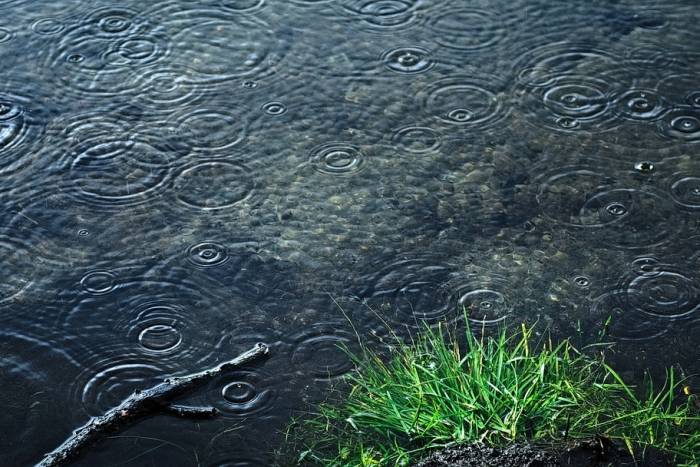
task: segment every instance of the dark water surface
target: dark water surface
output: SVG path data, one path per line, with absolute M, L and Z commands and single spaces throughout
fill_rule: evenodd
M 363 338 L 388 336 L 383 320 L 397 329 L 417 330 L 419 321 L 457 321 L 464 305 L 477 326 L 534 320 L 583 346 L 603 338 L 616 344 L 615 364 L 633 381 L 672 365 L 687 375 L 700 371 L 700 154 L 700 17 L 697 1 L 389 0 L 296 0 L 126 1 L 0 0 L 0 264 L 0 466 L 30 466 L 91 416 L 102 413 L 139 387 L 217 364 L 260 340 L 271 344 L 273 355 L 265 364 L 224 375 L 186 401 L 221 409 L 218 420 L 198 422 L 156 416 L 99 444 L 76 464 L 84 466 L 268 466 L 289 416 L 321 398 L 328 385 L 352 367 L 336 345 L 356 346 L 354 333 L 334 299 L 341 305 Z

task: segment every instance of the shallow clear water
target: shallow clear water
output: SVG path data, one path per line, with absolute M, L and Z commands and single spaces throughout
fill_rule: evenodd
M 389 335 L 384 322 L 403 333 L 416 331 L 419 321 L 457 321 L 464 306 L 477 326 L 534 320 L 582 346 L 602 339 L 616 344 L 614 363 L 632 381 L 673 364 L 687 375 L 700 371 L 698 341 L 700 334 L 700 155 L 700 14 L 694 1 L 357 0 L 66 1 L 0 0 L 0 252 L 0 465 L 32 465 L 92 415 L 100 414 L 130 393 L 167 377 L 195 371 L 232 357 L 258 340 L 271 344 L 272 356 L 266 363 L 220 377 L 186 401 L 222 410 L 215 421 L 190 422 L 157 415 L 93 447 L 76 465 L 267 466 L 290 416 L 322 398 L 325 388 L 352 367 L 336 345 L 356 345 L 350 318 L 361 336 L 379 344 Z

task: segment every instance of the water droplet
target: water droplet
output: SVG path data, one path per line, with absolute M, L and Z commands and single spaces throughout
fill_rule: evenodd
M 694 91 L 689 94 L 687 98 L 687 102 L 692 106 L 698 108 L 700 108 L 700 91 Z
M 672 121 L 673 128 L 679 131 L 686 133 L 690 133 L 698 131 L 700 128 L 700 122 L 697 118 L 686 116 L 681 116 L 683 117 L 678 117 Z
M 67 56 L 67 61 L 71 63 L 79 63 L 85 60 L 85 56 L 81 54 L 71 54 Z
M 655 167 L 653 163 L 649 161 L 640 161 L 635 164 L 635 170 L 641 173 L 646 174 L 652 173 L 654 171 Z
M 583 276 L 578 276 L 574 278 L 574 282 L 577 286 L 582 288 L 586 288 L 590 286 L 590 281 L 587 277 Z
M 576 119 L 568 117 L 561 117 L 556 120 L 557 125 L 565 129 L 575 129 L 580 127 L 581 125 L 580 121 Z
M 610 214 L 614 216 L 621 216 L 627 213 L 627 209 L 625 206 L 620 203 L 612 203 L 607 206 L 606 207 L 606 211 Z
M 246 403 L 254 398 L 256 393 L 253 385 L 247 382 L 234 381 L 226 385 L 222 390 L 222 396 L 229 402 L 236 404 Z
M 432 68 L 434 63 L 428 50 L 418 47 L 404 47 L 400 48 L 387 50 L 383 53 L 381 58 L 386 68 L 397 73 L 408 74 L 412 74 L 424 72 Z

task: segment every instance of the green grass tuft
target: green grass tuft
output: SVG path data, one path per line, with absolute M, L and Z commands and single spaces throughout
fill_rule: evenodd
M 555 444 L 570 439 L 601 435 L 620 440 L 637 456 L 652 445 L 691 465 L 700 462 L 700 414 L 694 396 L 684 395 L 682 383 L 670 369 L 663 388 L 648 387 L 641 391 L 628 385 L 602 360 L 583 355 L 566 341 L 555 345 L 550 340 L 534 343 L 533 330 L 522 326 L 521 332 L 509 336 L 504 329 L 495 337 L 476 338 L 468 328 L 460 340 L 453 334 L 443 335 L 444 329 L 427 329 L 411 344 L 398 342 L 387 362 L 368 349 L 353 357 L 358 369 L 346 378 L 351 387 L 349 395 L 340 402 L 322 404 L 317 414 L 301 423 L 302 448 L 299 460 L 329 466 L 365 466 L 408 465 L 426 455 L 430 450 L 456 443 L 481 442 L 496 446 L 524 440 Z

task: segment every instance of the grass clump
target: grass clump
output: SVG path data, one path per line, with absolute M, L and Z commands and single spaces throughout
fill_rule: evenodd
M 549 340 L 534 343 L 533 331 L 523 326 L 519 333 L 510 336 L 504 329 L 494 337 L 476 338 L 468 328 L 460 340 L 453 334 L 444 335 L 441 329 L 428 329 L 409 345 L 398 341 L 388 361 L 367 349 L 353 357 L 358 369 L 346 378 L 351 387 L 349 395 L 339 402 L 322 404 L 317 414 L 301 424 L 302 449 L 299 460 L 329 466 L 364 466 L 409 465 L 424 456 L 431 450 L 449 445 L 479 441 L 494 446 L 503 446 L 515 441 L 529 441 L 555 444 L 570 439 L 602 435 L 622 441 L 635 456 L 651 446 L 670 453 L 680 462 L 700 463 L 700 414 L 694 398 L 683 393 L 683 385 L 669 369 L 666 385 L 658 389 L 650 386 L 641 391 L 628 385 L 602 359 L 585 356 L 566 341 L 555 345 Z

